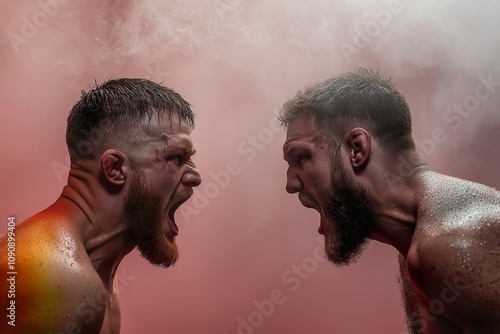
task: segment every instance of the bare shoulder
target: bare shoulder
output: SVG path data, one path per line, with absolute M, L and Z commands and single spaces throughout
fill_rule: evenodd
M 424 192 L 412 245 L 407 258 L 409 274 L 421 292 L 424 300 L 439 313 L 454 321 L 472 333 L 488 333 L 500 329 L 500 193 L 492 188 L 472 182 L 444 176 L 440 176 L 430 180 Z
M 56 333 L 65 332 L 99 333 L 102 323 L 106 306 L 106 291 L 99 277 L 90 265 L 82 244 L 72 230 L 66 224 L 38 215 L 19 225 L 15 231 L 15 293 L 14 299 L 16 310 L 16 330 L 23 332 L 52 332 Z M 6 238 L 1 238 L 0 243 L 1 258 L 5 256 L 7 244 Z M 0 265 L 2 274 L 8 272 L 5 267 L 6 262 L 3 258 Z M 1 279 L 0 288 L 5 289 L 6 279 Z M 2 322 L 0 329 L 2 333 L 6 323 Z

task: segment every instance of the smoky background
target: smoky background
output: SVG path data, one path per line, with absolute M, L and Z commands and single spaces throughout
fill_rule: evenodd
M 198 153 L 194 158 L 204 181 L 193 197 L 178 213 L 180 260 L 171 270 L 154 269 L 134 251 L 122 263 L 118 272 L 122 309 L 122 333 L 250 334 L 298 333 L 406 333 L 397 283 L 397 254 L 391 247 L 372 242 L 356 265 L 338 269 L 323 260 L 317 251 L 319 216 L 285 192 L 286 165 L 282 158 L 283 131 L 277 127 L 276 114 L 283 103 L 306 85 L 313 84 L 362 64 L 391 76 L 406 97 L 412 112 L 414 137 L 421 153 L 437 171 L 499 188 L 500 101 L 500 3 L 493 1 L 384 1 L 280 0 L 150 1 L 45 0 L 20 2 L 4 0 L 0 3 L 0 188 L 1 235 L 7 231 L 7 217 L 14 214 L 18 223 L 53 203 L 65 184 L 69 163 L 64 138 L 67 114 L 82 90 L 113 77 L 144 77 L 174 88 L 192 104 L 198 120 L 192 137 Z

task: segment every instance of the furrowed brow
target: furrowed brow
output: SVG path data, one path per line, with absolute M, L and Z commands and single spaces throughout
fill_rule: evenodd
M 291 156 L 293 156 L 297 148 L 293 147 L 287 147 L 283 152 L 283 158 L 286 162 L 287 161 L 289 160 Z

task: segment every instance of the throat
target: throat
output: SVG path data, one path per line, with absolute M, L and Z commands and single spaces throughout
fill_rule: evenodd
M 101 278 L 104 284 L 112 291 L 112 282 L 116 271 L 122 259 L 134 249 L 134 244 L 128 241 L 126 237 L 124 237 L 123 233 L 118 233 L 116 234 L 110 235 L 106 238 L 101 237 L 96 239 L 90 240 L 87 242 L 86 247 L 87 253 L 91 263 L 97 273 Z
M 399 220 L 395 220 L 391 219 L 391 220 L 378 224 L 374 231 L 370 237 L 372 239 L 392 246 L 397 249 L 400 254 L 406 258 L 409 249 L 411 245 L 416 226 L 414 222 L 405 221 Z

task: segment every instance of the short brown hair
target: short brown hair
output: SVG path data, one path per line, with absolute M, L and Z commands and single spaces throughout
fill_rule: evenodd
M 344 73 L 298 92 L 295 97 L 286 102 L 281 110 L 279 119 L 284 127 L 288 127 L 294 120 L 303 115 L 312 115 L 317 123 L 329 138 L 338 141 L 343 140 L 348 131 L 354 127 L 359 126 L 367 128 L 375 138 L 378 138 L 383 146 L 392 152 L 396 152 L 415 147 L 411 134 L 411 117 L 408 105 L 403 96 L 395 87 L 391 80 L 372 70 L 361 67 L 353 71 Z
M 91 89 L 87 92 L 83 91 L 80 99 L 73 107 L 68 117 L 66 136 L 66 141 L 71 161 L 87 158 L 92 158 L 93 149 L 95 145 L 114 136 L 128 134 L 133 127 L 146 117 L 152 118 L 154 114 L 162 115 L 165 111 L 171 116 L 175 115 L 186 122 L 192 130 L 195 124 L 195 116 L 189 103 L 179 94 L 171 89 L 146 79 L 138 78 L 121 78 L 107 81 Z

